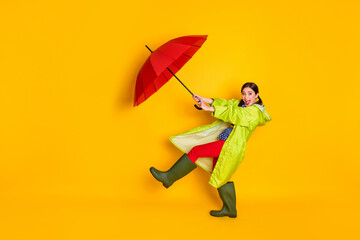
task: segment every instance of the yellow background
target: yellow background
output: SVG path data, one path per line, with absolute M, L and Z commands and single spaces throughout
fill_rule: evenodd
M 0 239 L 7 239 L 196 239 L 202 237 L 208 239 L 359 239 L 360 189 L 359 122 L 360 113 L 357 98 L 359 91 L 359 1 L 127 1 L 100 1 L 0 1 L 0 110 Z M 169 168 L 182 153 L 169 142 L 168 137 L 214 121 L 209 112 L 197 111 L 189 94 L 174 78 L 147 101 L 136 108 L 132 106 L 137 73 L 149 55 L 146 44 L 155 49 L 170 39 L 187 35 L 209 35 L 202 47 L 177 75 L 195 93 L 206 97 L 239 98 L 241 85 L 250 80 L 258 84 L 261 96 L 273 121 L 255 131 L 248 143 L 245 158 L 234 176 L 237 198 L 238 218 L 212 218 L 208 211 L 222 207 L 217 191 L 208 184 L 209 175 L 200 168 L 166 190 L 150 176 L 149 167 L 154 166 L 162 170 Z

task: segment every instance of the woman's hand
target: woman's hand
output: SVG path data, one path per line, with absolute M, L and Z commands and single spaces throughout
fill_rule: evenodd
M 204 98 L 198 95 L 194 94 L 193 93 L 193 98 L 196 102 L 200 104 L 201 101 L 204 101 Z
M 205 110 L 209 107 L 202 101 L 199 102 L 199 108 L 200 106 L 203 110 L 207 111 Z
M 200 100 L 199 106 L 205 111 L 209 111 L 214 112 L 214 107 L 212 107 L 208 106 L 205 102 L 201 101 Z
M 199 103 L 199 101 L 209 104 L 212 104 L 214 100 L 209 98 L 205 98 L 195 94 L 194 93 L 193 98 L 194 100 Z
M 193 98 L 195 102 L 196 101 L 201 108 L 206 111 L 212 111 L 213 113 L 214 109 L 214 108 L 207 105 L 205 104 L 211 104 L 213 103 L 213 99 L 205 98 L 195 94 L 193 94 Z

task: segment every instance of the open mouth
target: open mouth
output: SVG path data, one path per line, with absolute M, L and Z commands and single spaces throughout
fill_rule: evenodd
M 245 100 L 245 104 L 248 105 L 250 104 L 250 101 L 249 100 Z

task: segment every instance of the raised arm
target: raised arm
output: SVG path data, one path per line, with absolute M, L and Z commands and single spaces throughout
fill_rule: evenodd
M 250 122 L 255 121 L 258 119 L 258 111 L 256 107 L 251 106 L 244 108 L 239 107 L 235 106 L 214 106 L 214 111 L 211 115 L 226 122 L 228 122 L 236 125 L 240 125 L 248 127 Z
M 201 96 L 194 94 L 193 97 L 193 99 L 197 102 L 201 101 L 202 102 L 209 104 L 212 104 L 214 100 L 210 98 L 201 97 Z
M 215 98 L 212 104 L 210 105 L 213 106 L 238 106 L 240 101 L 240 100 L 235 99 L 227 100 L 228 99 Z
M 227 99 L 215 98 L 216 99 L 210 98 L 205 98 L 195 94 L 194 93 L 193 98 L 199 105 L 203 110 L 207 111 L 214 112 L 214 107 L 219 106 L 238 106 L 238 105 L 240 101 L 236 99 L 226 100 Z M 209 106 L 205 105 L 207 104 L 211 105 Z

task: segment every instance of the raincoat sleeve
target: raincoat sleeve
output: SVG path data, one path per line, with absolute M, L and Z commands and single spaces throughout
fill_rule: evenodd
M 215 111 L 211 113 L 211 115 L 226 122 L 228 122 L 237 125 L 248 127 L 250 126 L 250 122 L 256 120 L 257 118 L 257 112 L 255 108 L 254 107 L 250 107 L 242 108 L 237 106 L 231 105 L 233 106 L 225 106 L 213 105 Z
M 212 106 L 236 106 L 238 105 L 240 101 L 236 99 L 227 100 L 225 99 L 215 98 L 212 104 L 209 105 Z

